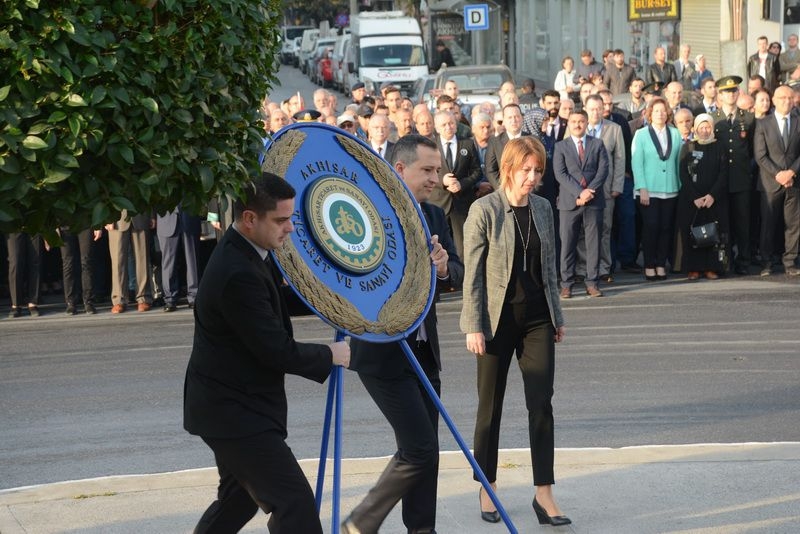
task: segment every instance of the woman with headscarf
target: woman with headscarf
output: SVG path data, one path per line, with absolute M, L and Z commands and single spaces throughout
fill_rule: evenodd
M 728 227 L 727 208 L 728 174 L 727 157 L 723 146 L 714 138 L 714 119 L 708 114 L 704 113 L 697 116 L 694 122 L 695 140 L 685 145 L 682 149 L 680 163 L 680 176 L 681 186 L 679 194 L 676 218 L 677 236 L 675 251 L 675 268 L 687 273 L 688 280 L 697 280 L 703 272 L 708 279 L 717 279 L 725 270 Z M 691 227 L 713 222 L 717 221 L 721 240 L 720 245 L 704 248 L 693 248 L 690 236 Z

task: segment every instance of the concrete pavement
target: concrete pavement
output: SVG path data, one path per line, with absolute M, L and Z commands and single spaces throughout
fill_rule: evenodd
M 498 495 L 519 532 L 553 531 L 591 533 L 800 533 L 800 442 L 629 447 L 620 449 L 557 449 L 555 493 L 564 512 L 573 520 L 573 525 L 557 528 L 537 525 L 530 503 L 532 497 L 530 457 L 527 449 L 501 451 Z M 216 493 L 216 469 L 210 468 L 168 473 L 109 477 L 0 490 L 0 534 L 90 533 L 189 533 Z M 509 531 L 502 523 L 493 525 L 479 520 L 477 486 L 464 456 L 459 452 L 442 452 L 437 525 L 439 533 L 499 533 Z M 387 462 L 387 458 L 342 460 L 341 517 L 345 517 L 373 484 Z M 332 464 L 328 463 L 322 521 L 325 532 L 331 532 L 331 494 Z M 380 531 L 389 534 L 404 532 L 398 505 Z M 260 512 L 243 532 L 266 532 L 267 517 Z M 313 488 L 315 484 L 318 460 L 301 461 Z

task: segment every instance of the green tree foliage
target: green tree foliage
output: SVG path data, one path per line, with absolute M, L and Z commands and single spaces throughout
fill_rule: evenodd
M 180 203 L 199 213 L 214 194 L 239 195 L 243 183 L 258 170 L 257 158 L 263 132 L 258 113 L 259 102 L 268 92 L 278 66 L 274 62 L 281 5 L 279 0 L 73 0 L 67 1 L 5 0 L 0 8 L 0 230 L 51 234 L 56 227 L 92 228 L 116 219 L 123 208 L 132 212 L 167 211 Z

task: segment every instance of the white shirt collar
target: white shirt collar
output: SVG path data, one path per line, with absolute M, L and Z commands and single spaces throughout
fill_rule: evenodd
M 238 228 L 235 221 L 232 226 L 236 232 L 244 238 L 256 251 L 263 261 L 266 260 L 267 256 L 269 252 L 268 250 L 261 247 L 252 241 L 243 234 Z

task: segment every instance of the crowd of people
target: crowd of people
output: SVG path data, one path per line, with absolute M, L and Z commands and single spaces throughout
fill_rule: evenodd
M 681 271 L 691 280 L 749 273 L 754 261 L 768 277 L 779 262 L 788 276 L 800 276 L 796 261 L 800 236 L 800 117 L 793 82 L 800 78 L 797 36 L 789 37 L 787 52 L 780 52 L 763 36 L 748 64 L 747 93 L 739 89 L 744 80 L 731 74 L 716 79 L 686 44 L 672 64 L 661 47 L 639 78 L 620 50 L 608 51 L 600 64 L 585 50 L 578 65 L 566 57 L 553 88 L 536 97 L 533 81 L 503 83 L 494 98 L 469 107 L 460 98 L 458 85 L 450 81 L 432 103 L 414 103 L 389 83 L 370 96 L 362 83 L 351 86 L 352 100 L 340 109 L 335 95 L 321 88 L 308 106 L 299 92 L 282 102 L 263 101 L 261 109 L 268 138 L 293 121 L 321 121 L 360 138 L 390 164 L 418 202 L 432 232 L 429 251 L 439 290 L 462 288 L 464 302 L 460 322 L 467 349 L 476 356 L 478 398 L 474 440 L 475 457 L 492 488 L 496 488 L 500 424 L 510 363 L 515 354 L 523 377 L 535 491 L 531 506 L 540 524 L 569 525 L 553 496 L 555 344 L 567 335 L 560 301 L 572 298 L 574 284 L 582 282 L 589 297 L 603 297 L 601 284 L 612 284 L 618 268 L 655 282 Z M 138 312 L 148 312 L 158 298 L 165 312 L 174 311 L 184 291 L 188 306 L 195 309 L 195 341 L 186 374 L 184 426 L 213 449 L 220 474 L 218 497 L 202 516 L 196 532 L 239 531 L 259 509 L 269 513 L 272 532 L 322 532 L 312 492 L 287 444 L 285 373 L 323 382 L 333 364 L 353 369 L 394 430 L 398 448 L 378 481 L 342 523 L 343 532 L 376 532 L 398 501 L 408 532 L 435 534 L 438 463 L 438 413 L 397 342 L 379 348 L 360 340 L 325 345 L 295 342 L 281 278 L 268 252 L 280 248 L 294 228 L 295 191 L 282 177 L 266 172 L 254 180 L 246 198 L 210 203 L 207 215 L 185 213 L 180 206 L 165 215 L 124 213 L 103 228 L 76 232 L 60 227 L 63 288 L 67 314 L 96 312 L 97 279 L 107 278 L 113 313 L 124 313 L 135 301 Z M 22 233 L 6 235 L 12 318 L 26 310 L 36 317 L 49 245 L 41 237 Z M 432 306 L 418 329 L 405 339 L 436 393 L 441 388 L 436 308 Z M 496 524 L 501 518 L 489 493 L 480 488 L 480 518 Z M 206 262 L 201 259 L 201 236 L 217 243 Z M 108 264 L 108 273 L 101 277 L 97 267 Z
M 664 47 L 655 48 L 652 62 L 639 73 L 626 62 L 623 50 L 607 50 L 598 62 L 590 50 L 584 50 L 577 65 L 572 57 L 565 57 L 551 89 L 536 96 L 533 80 L 525 80 L 519 89 L 510 81 L 499 88 L 495 99 L 470 106 L 461 101 L 457 84 L 451 80 L 431 102 L 413 102 L 388 83 L 369 96 L 361 83 L 352 87 L 353 98 L 338 116 L 336 98 L 324 89 L 314 93 L 314 119 L 338 125 L 363 139 L 385 157 L 398 138 L 414 133 L 430 137 L 438 143 L 442 160 L 441 183 L 430 200 L 445 211 L 458 252 L 463 256 L 463 227 L 472 202 L 499 187 L 499 162 L 507 141 L 522 136 L 532 136 L 544 145 L 547 156 L 544 178 L 536 193 L 550 201 L 555 213 L 557 258 L 562 298 L 571 298 L 573 284 L 583 281 L 590 296 L 602 296 L 601 284 L 610 284 L 618 270 L 642 274 L 646 281 L 662 281 L 672 273 L 684 273 L 689 280 L 759 273 L 766 277 L 781 269 L 789 276 L 797 276 L 798 202 L 794 174 L 799 154 L 794 151 L 796 106 L 800 101 L 800 52 L 797 35 L 790 35 L 786 47 L 760 36 L 756 51 L 747 62 L 747 78 L 731 75 L 716 77 L 707 69 L 704 54 L 692 55 L 691 45 L 681 44 L 678 58 L 668 61 Z M 780 155 L 769 137 L 776 118 L 782 119 L 786 112 L 789 141 Z M 271 103 L 263 109 L 267 116 L 296 114 L 303 105 L 297 94 L 283 103 Z M 715 239 L 700 243 L 692 238 L 692 229 L 713 227 Z M 783 136 L 784 122 L 777 129 Z

